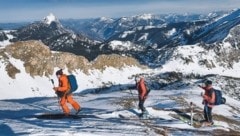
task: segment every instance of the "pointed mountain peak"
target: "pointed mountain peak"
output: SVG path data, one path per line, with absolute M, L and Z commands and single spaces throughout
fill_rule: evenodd
M 58 19 L 53 15 L 55 14 L 51 13 L 46 17 L 44 18 L 44 22 L 49 25 L 53 22 L 58 22 Z

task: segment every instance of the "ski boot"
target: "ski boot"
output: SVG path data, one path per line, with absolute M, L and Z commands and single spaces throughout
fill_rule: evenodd
M 146 110 L 142 112 L 139 117 L 141 118 L 139 119 L 148 119 L 149 117 L 149 112 Z

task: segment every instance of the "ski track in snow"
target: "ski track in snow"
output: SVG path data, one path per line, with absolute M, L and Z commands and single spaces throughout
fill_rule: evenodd
M 105 92 L 98 94 L 89 94 L 81 95 L 75 94 L 74 98 L 80 103 L 83 109 L 80 114 L 85 115 L 89 115 L 89 117 L 78 119 L 69 119 L 45 120 L 36 118 L 33 116 L 45 113 L 61 113 L 60 107 L 58 105 L 58 99 L 55 97 L 50 97 L 30 98 L 10 100 L 0 100 L 0 126 L 2 135 L 74 135 L 89 136 L 102 135 L 106 136 L 111 135 L 139 135 L 141 136 L 150 135 L 154 136 L 159 135 L 156 130 L 164 128 L 168 128 L 167 133 L 171 135 L 199 135 L 198 131 L 207 134 L 215 129 L 219 129 L 228 130 L 229 125 L 227 123 L 223 123 L 224 127 L 214 128 L 202 128 L 196 129 L 170 116 L 170 114 L 174 114 L 174 111 L 163 109 L 177 109 L 186 108 L 170 97 L 182 96 L 188 102 L 193 101 L 197 106 L 202 107 L 201 102 L 201 98 L 198 94 L 202 91 L 196 87 L 184 90 L 153 90 L 150 95 L 145 104 L 150 114 L 153 119 L 144 121 L 137 118 L 136 114 L 141 112 L 136 107 L 138 101 L 134 101 L 132 108 L 124 108 L 117 103 L 123 99 L 137 98 L 137 94 L 136 90 L 132 90 L 133 96 L 130 94 L 129 90 L 110 92 Z M 237 113 L 234 113 L 232 108 L 226 105 L 220 106 L 213 109 L 213 113 L 225 116 L 231 118 L 238 117 Z M 227 98 L 229 104 L 233 104 L 234 107 L 239 109 L 240 102 L 237 101 L 230 98 Z M 123 119 L 119 117 L 120 114 L 134 119 Z M 71 112 L 74 113 L 73 109 Z

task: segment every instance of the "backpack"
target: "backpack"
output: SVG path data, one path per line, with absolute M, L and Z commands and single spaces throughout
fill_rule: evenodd
M 78 87 L 77 81 L 75 76 L 73 75 L 68 75 L 67 77 L 70 84 L 70 90 L 68 94 L 70 94 L 76 91 Z
M 147 92 L 146 95 L 147 97 L 150 92 L 152 90 L 149 88 L 149 84 L 146 82 L 144 82 Z
M 226 98 L 222 97 L 222 92 L 219 90 L 213 89 L 213 90 L 215 93 L 215 101 L 214 105 L 219 105 L 227 103 L 226 102 Z

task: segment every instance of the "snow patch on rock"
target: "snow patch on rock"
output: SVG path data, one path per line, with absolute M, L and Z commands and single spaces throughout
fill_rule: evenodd
M 46 17 L 44 18 L 44 22 L 49 25 L 53 22 L 57 21 L 57 18 L 53 15 L 55 14 L 51 13 Z

